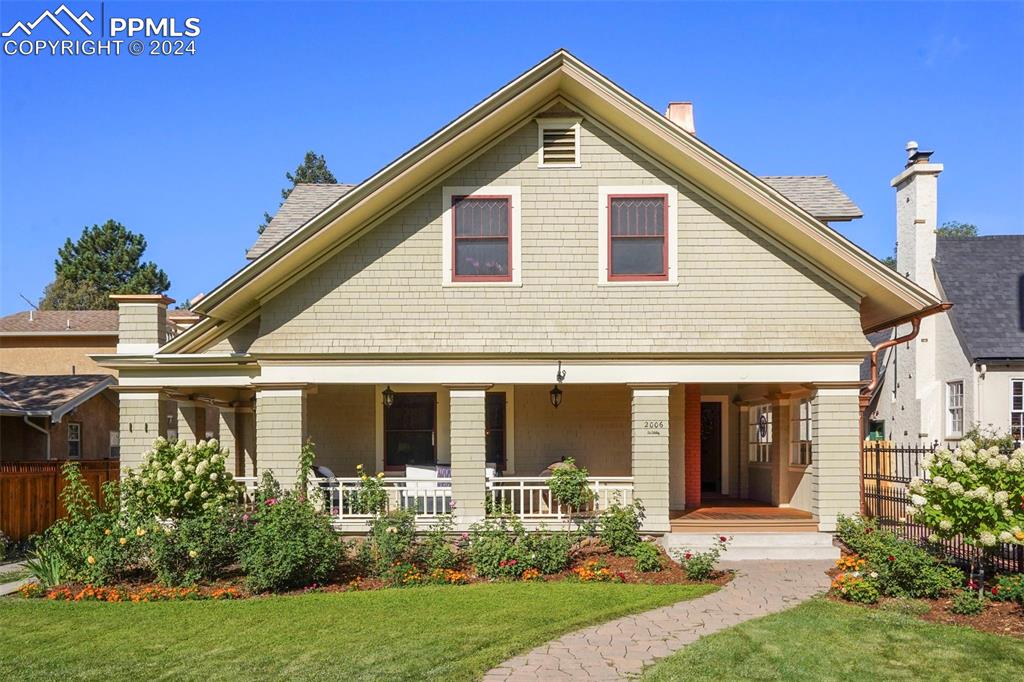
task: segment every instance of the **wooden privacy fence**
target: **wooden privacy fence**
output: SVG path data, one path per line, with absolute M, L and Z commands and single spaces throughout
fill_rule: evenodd
M 41 532 L 47 528 L 65 512 L 59 498 L 65 484 L 60 470 L 65 462 L 61 460 L 40 461 L 0 462 L 0 530 L 15 542 Z M 101 486 L 107 481 L 119 479 L 119 462 L 114 460 L 79 461 L 84 480 L 98 500 Z

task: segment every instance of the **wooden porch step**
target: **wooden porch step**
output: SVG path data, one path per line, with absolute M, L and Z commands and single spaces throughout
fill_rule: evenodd
M 684 517 L 670 520 L 671 533 L 718 533 L 722 534 L 751 532 L 782 533 L 792 532 L 796 533 L 811 532 L 819 532 L 818 522 L 811 518 L 804 519 L 767 518 L 763 519 L 691 519 Z

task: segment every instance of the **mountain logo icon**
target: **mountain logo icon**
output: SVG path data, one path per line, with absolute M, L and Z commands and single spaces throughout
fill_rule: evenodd
M 88 36 L 92 36 L 92 31 L 84 22 L 94 22 L 94 16 L 86 10 L 80 16 L 71 11 L 65 4 L 61 4 L 55 11 L 45 10 L 38 18 L 31 22 L 18 21 L 8 30 L 2 33 L 2 37 L 10 37 L 20 31 L 25 36 L 31 36 L 33 31 L 41 24 L 48 20 L 54 24 L 65 36 L 71 36 L 71 30 L 58 18 L 59 14 L 64 16 L 64 20 L 76 26 Z

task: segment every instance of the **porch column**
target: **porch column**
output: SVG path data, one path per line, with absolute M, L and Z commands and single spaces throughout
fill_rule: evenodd
M 260 471 L 269 470 L 284 488 L 291 488 L 296 483 L 299 458 L 306 434 L 306 388 L 262 387 L 256 391 L 256 446 L 259 453 Z
M 452 497 L 456 507 L 454 512 L 456 528 L 463 530 L 485 518 L 485 496 L 486 492 L 485 467 L 486 450 L 485 427 L 485 389 L 464 389 L 452 388 L 450 392 L 450 459 L 452 474 Z
M 701 496 L 701 384 L 686 384 L 685 391 L 684 421 L 685 425 L 685 507 L 690 508 L 700 507 Z
M 228 452 L 226 469 L 233 474 L 239 476 L 250 476 L 255 475 L 255 454 L 252 448 L 253 442 L 251 438 L 253 419 L 253 410 L 249 407 L 220 407 L 219 412 L 219 439 L 222 449 Z
M 744 499 L 748 497 L 749 493 L 749 451 L 750 429 L 750 413 L 748 404 L 739 404 L 739 411 L 739 497 Z
M 176 401 L 177 421 L 177 440 L 193 444 L 205 439 L 206 429 L 206 406 L 198 401 Z
M 155 439 L 166 434 L 166 417 L 160 392 L 123 392 L 119 393 L 119 441 L 121 469 L 138 469 L 142 463 L 143 455 L 150 450 Z
M 812 512 L 818 520 L 820 531 L 834 531 L 838 514 L 853 514 L 859 511 L 859 487 L 860 483 L 858 390 L 854 387 L 819 387 L 812 401 L 813 439 Z
M 632 432 L 631 441 L 633 488 L 634 498 L 639 500 L 645 505 L 646 515 L 642 531 L 659 533 L 670 531 L 669 516 L 669 389 L 665 387 L 644 387 L 634 386 L 632 398 Z

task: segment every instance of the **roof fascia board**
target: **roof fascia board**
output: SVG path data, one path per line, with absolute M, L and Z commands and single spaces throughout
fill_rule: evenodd
M 51 423 L 59 423 L 65 415 L 97 395 L 101 393 L 109 387 L 114 386 L 117 382 L 113 376 L 103 379 L 84 391 L 71 400 L 52 411 L 51 418 Z

